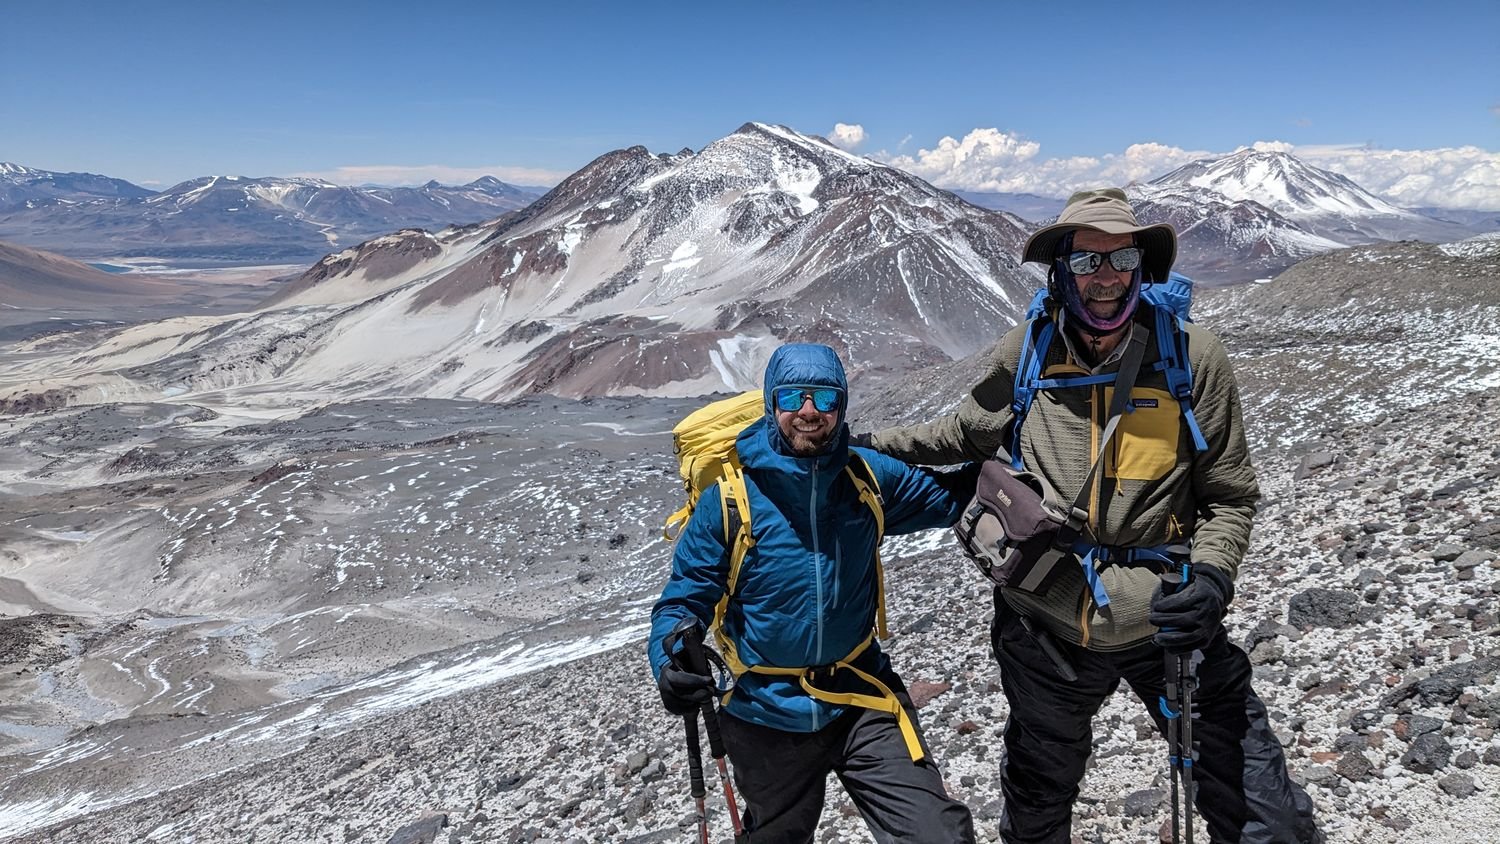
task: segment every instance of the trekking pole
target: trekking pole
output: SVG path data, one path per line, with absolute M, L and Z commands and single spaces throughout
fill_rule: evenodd
M 1178 761 L 1181 713 L 1178 684 L 1178 672 L 1180 665 L 1173 655 L 1167 654 L 1165 660 L 1165 696 L 1159 698 L 1159 709 L 1167 720 L 1167 739 L 1169 755 L 1172 837 L 1173 844 L 1180 840 L 1179 767 Z
M 701 749 L 696 712 L 684 716 L 689 759 L 690 785 L 690 792 L 695 802 L 700 844 L 710 844 L 709 829 L 706 808 L 706 789 L 702 766 Z
M 1193 788 L 1192 779 L 1193 753 L 1191 724 L 1192 710 L 1192 687 L 1197 683 L 1191 675 L 1191 654 L 1164 653 L 1165 695 L 1159 699 L 1160 711 L 1167 720 L 1167 740 L 1169 747 L 1169 766 L 1171 774 L 1172 841 L 1193 844 Z M 1180 571 L 1161 574 L 1162 592 L 1171 595 L 1184 587 L 1190 575 L 1189 564 L 1183 563 Z M 1184 839 L 1182 820 L 1185 815 L 1186 822 Z M 1179 801 L 1179 781 L 1183 789 Z
M 713 700 L 702 703 L 701 710 L 708 735 L 711 755 L 718 769 L 733 827 L 736 836 L 742 835 L 744 831 L 728 767 L 717 714 Z M 702 626 L 695 625 L 683 633 L 682 642 L 688 669 L 696 673 L 710 674 L 709 651 L 704 647 Z
M 693 711 L 683 715 L 687 746 L 690 780 L 690 793 L 695 802 L 700 844 L 710 844 L 706 803 L 706 789 L 702 766 L 702 756 L 698 721 L 699 711 Z M 664 650 L 675 667 L 696 671 L 686 665 L 685 653 L 677 653 L 677 644 L 695 637 L 701 642 L 701 627 L 695 619 L 684 619 L 675 626 L 665 639 Z
M 1179 763 L 1181 767 L 1184 794 L 1183 801 L 1185 820 L 1185 843 L 1193 843 L 1193 817 L 1195 800 L 1194 781 L 1194 768 L 1195 754 L 1192 731 L 1194 692 L 1198 683 L 1191 664 L 1192 653 L 1178 655 L 1178 680 L 1181 705 L 1181 725 L 1179 729 Z

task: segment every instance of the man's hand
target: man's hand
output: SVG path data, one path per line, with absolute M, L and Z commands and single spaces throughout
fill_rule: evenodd
M 676 715 L 691 715 L 698 711 L 701 705 L 712 700 L 715 683 L 712 677 L 677 669 L 669 664 L 662 669 L 658 677 L 658 685 L 664 706 L 669 713 Z
M 1192 576 L 1187 585 L 1170 595 L 1164 593 L 1159 583 L 1152 598 L 1149 622 L 1161 628 L 1153 637 L 1155 643 L 1171 653 L 1186 653 L 1207 645 L 1217 630 L 1233 593 L 1233 584 L 1222 571 L 1210 565 L 1202 564 L 1192 568 Z

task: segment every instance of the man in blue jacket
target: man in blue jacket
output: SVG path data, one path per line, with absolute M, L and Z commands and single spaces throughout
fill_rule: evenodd
M 860 499 L 848 471 L 847 381 L 836 352 L 822 345 L 788 344 L 774 352 L 764 377 L 765 415 L 740 434 L 735 445 L 746 478 L 753 545 L 747 552 L 722 622 L 725 651 L 738 682 L 723 702 L 721 729 L 739 791 L 746 801 L 746 838 L 752 842 L 811 842 L 822 809 L 827 774 L 837 774 L 878 842 L 974 842 L 973 822 L 967 808 L 947 795 L 939 770 L 925 750 L 906 688 L 873 638 L 881 587 L 877 570 L 877 528 L 875 511 Z M 649 655 L 665 707 L 675 714 L 691 713 L 712 696 L 713 679 L 677 668 L 664 646 L 670 631 L 686 618 L 708 624 L 726 590 L 730 560 L 718 485 L 705 490 L 676 546 L 671 577 L 653 611 Z M 884 532 L 898 534 L 952 525 L 968 500 L 962 485 L 869 450 L 857 449 L 884 499 Z

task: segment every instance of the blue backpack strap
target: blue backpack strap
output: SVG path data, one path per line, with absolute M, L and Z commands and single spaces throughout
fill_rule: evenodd
M 1098 607 L 1103 608 L 1110 606 L 1110 599 L 1099 574 L 1099 569 L 1106 565 L 1117 563 L 1122 564 L 1152 563 L 1165 564 L 1168 569 L 1186 560 L 1188 547 L 1179 543 L 1145 547 L 1115 547 L 1096 545 L 1079 539 L 1070 548 L 1078 558 L 1087 585 Z
M 1056 328 L 1054 320 L 1045 314 L 1030 321 L 1022 347 L 1015 375 L 1012 404 L 1013 418 L 1011 441 L 1012 467 L 1018 470 L 1023 468 L 1020 445 L 1021 427 L 1041 384 L 1040 374 L 1046 355 L 1054 336 Z
M 1155 334 L 1161 361 L 1154 367 L 1163 371 L 1170 392 L 1178 404 L 1193 440 L 1195 451 L 1201 453 L 1209 449 L 1192 409 L 1192 393 L 1193 377 L 1190 362 L 1187 335 L 1178 316 L 1166 307 L 1154 306 L 1155 314 Z

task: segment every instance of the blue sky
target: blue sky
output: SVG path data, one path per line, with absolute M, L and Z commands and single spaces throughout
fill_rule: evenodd
M 808 133 L 829 134 L 837 122 L 860 127 L 859 153 L 924 162 L 919 152 L 987 128 L 1030 151 L 1012 166 L 1123 155 L 1133 145 L 1152 144 L 1184 152 L 1224 153 L 1256 142 L 1281 141 L 1297 149 L 1500 150 L 1500 2 L 1480 2 L 1258 4 L 1098 3 L 951 3 L 931 8 L 893 3 L 389 3 L 21 2 L 4 3 L 5 50 L 0 50 L 0 159 L 46 169 L 100 172 L 157 187 L 200 175 L 324 175 L 338 180 L 421 181 L 423 176 L 494 171 L 511 181 L 548 182 L 611 149 L 640 143 L 657 152 L 699 147 L 751 120 L 783 123 Z M 1008 182 L 955 171 L 946 177 L 956 186 L 1005 187 Z

